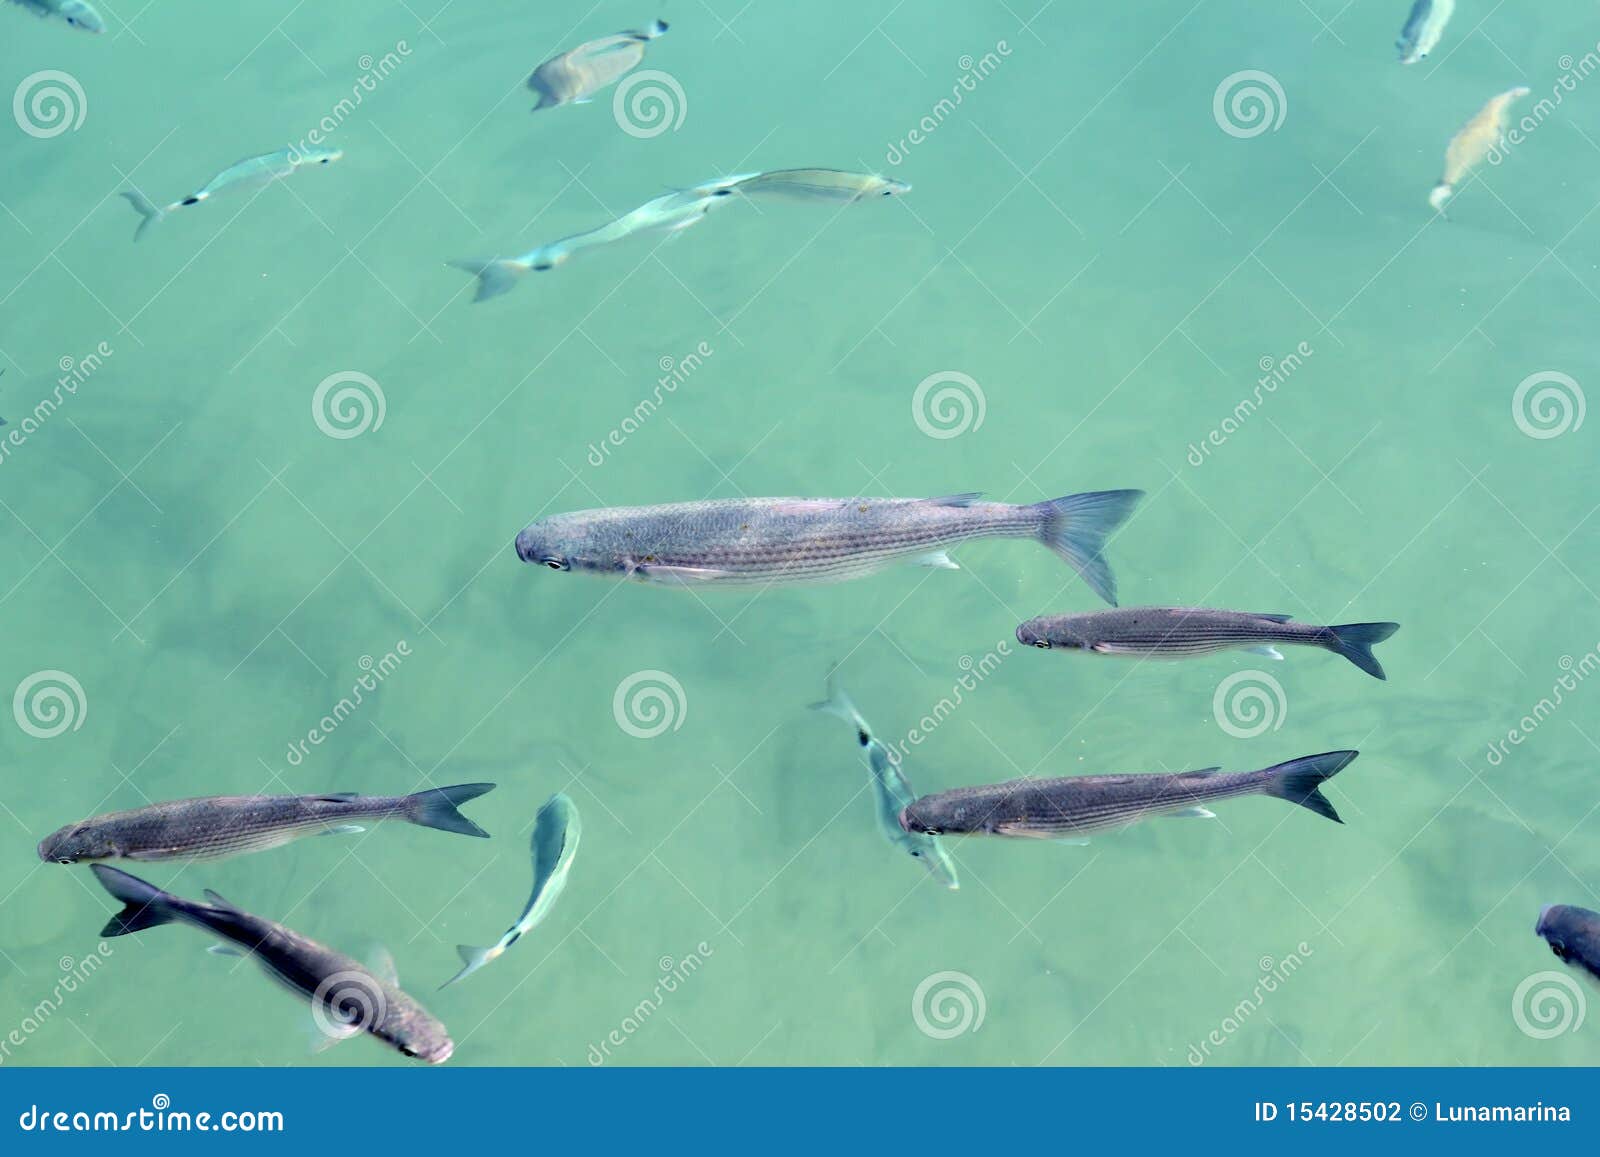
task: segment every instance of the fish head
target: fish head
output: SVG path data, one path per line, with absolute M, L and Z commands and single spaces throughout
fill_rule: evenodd
M 291 151 L 291 162 L 296 166 L 325 165 L 341 160 L 344 155 L 343 149 L 314 147 L 305 149 L 296 148 Z
M 516 537 L 516 552 L 521 560 L 543 566 L 554 571 L 566 571 L 611 573 L 628 569 L 626 561 L 604 543 L 602 529 L 596 517 L 605 515 L 603 511 L 562 513 L 530 524 Z
M 393 1046 L 404 1056 L 422 1060 L 429 1064 L 442 1064 L 453 1054 L 454 1044 L 441 1023 L 419 1007 L 414 1006 L 398 1008 L 391 1007 L 380 1023 L 372 1029 L 373 1033 Z
M 911 184 L 887 177 L 877 176 L 875 186 L 871 191 L 870 195 L 880 197 L 892 197 L 899 196 L 909 193 L 912 188 Z
M 953 862 L 941 843 L 930 836 L 926 841 L 920 841 L 908 847 L 907 851 L 921 862 L 930 875 L 944 887 L 950 890 L 959 890 L 959 883 Z
M 71 26 L 95 34 L 99 34 L 105 32 L 105 24 L 99 13 L 85 0 L 64 0 L 58 11 L 62 19 Z
M 41 861 L 65 864 L 111 858 L 118 855 L 118 849 L 103 829 L 83 823 L 66 825 L 40 841 L 37 851 Z
M 1016 638 L 1022 644 L 1043 649 L 1059 648 L 1064 649 L 1084 650 L 1090 647 L 1090 640 L 1079 632 L 1043 616 L 1021 623 L 1016 629 Z
M 569 538 L 563 531 L 562 521 L 563 515 L 530 524 L 517 535 L 515 542 L 516 553 L 522 561 L 539 565 L 555 571 L 566 571 L 573 568 L 573 555 Z

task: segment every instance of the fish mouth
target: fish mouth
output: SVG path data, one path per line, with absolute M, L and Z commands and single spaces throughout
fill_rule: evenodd
M 1534 930 L 1536 935 L 1544 936 L 1547 916 L 1558 905 L 1546 905 L 1541 908 Z

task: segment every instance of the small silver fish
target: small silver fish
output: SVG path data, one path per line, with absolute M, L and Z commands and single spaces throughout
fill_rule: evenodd
M 187 197 L 163 207 L 156 206 L 141 190 L 130 190 L 120 193 L 142 217 L 133 238 L 138 241 L 152 227 L 164 220 L 167 214 L 177 209 L 198 204 L 229 189 L 242 190 L 255 189 L 288 177 L 302 167 L 329 164 L 342 159 L 343 150 L 317 148 L 305 150 L 293 147 L 239 161 L 214 176 L 204 187 Z
M 341 1037 L 366 1031 L 405 1054 L 438 1065 L 449 1058 L 454 1046 L 443 1024 L 399 988 L 392 978 L 378 975 L 351 958 L 272 921 L 242 911 L 211 890 L 204 891 L 205 904 L 162 891 L 144 880 L 101 863 L 90 866 L 102 886 L 125 905 L 102 929 L 102 937 L 122 936 L 172 922 L 184 923 L 222 938 L 234 948 L 223 953 L 252 957 L 272 979 L 310 1002 L 323 1030 Z
M 14 0 L 22 7 L 47 20 L 58 20 L 74 28 L 96 34 L 104 33 L 105 27 L 103 19 L 93 6 L 85 0 Z
M 1396 43 L 1401 64 L 1414 64 L 1427 57 L 1438 44 L 1455 8 L 1455 0 L 1415 0 Z
M 820 168 L 772 170 L 733 178 L 734 191 L 746 195 L 776 196 L 793 199 L 842 203 L 853 203 L 864 199 L 899 196 L 911 192 L 911 186 L 907 183 L 879 175 Z
M 1239 648 L 1282 660 L 1275 645 L 1301 645 L 1318 647 L 1345 657 L 1362 670 L 1380 680 L 1386 677 L 1371 648 L 1391 636 L 1400 628 L 1398 623 L 1368 623 L 1322 626 L 1293 622 L 1291 616 L 1181 607 L 1136 607 L 1081 614 L 1040 616 L 1018 625 L 1016 636 L 1020 643 L 1044 649 L 1070 649 L 1106 655 L 1174 659 Z
M 901 809 L 913 802 L 915 793 L 886 746 L 875 737 L 849 697 L 830 674 L 828 682 L 829 699 L 811 705 L 812 709 L 826 712 L 846 721 L 853 729 L 870 773 L 876 800 L 879 825 L 886 839 L 919 861 L 933 877 L 950 890 L 959 890 L 959 882 L 953 862 L 937 837 L 907 831 L 901 827 L 898 817 Z
M 1492 97 L 1452 138 L 1448 145 L 1442 174 L 1429 194 L 1429 204 L 1443 217 L 1445 204 L 1455 193 L 1456 188 L 1471 171 L 1503 144 L 1511 106 L 1532 91 L 1526 86 L 1517 86 Z
M 1580 907 L 1565 905 L 1546 906 L 1541 912 L 1534 931 L 1547 942 L 1555 955 L 1567 964 L 1577 966 L 1593 980 L 1600 981 L 1600 913 Z
M 489 949 L 458 944 L 457 950 L 465 967 L 439 987 L 446 987 L 459 981 L 500 956 L 513 944 L 542 921 L 565 889 L 581 836 L 581 824 L 577 810 L 571 799 L 558 792 L 540 808 L 531 839 L 534 873 L 533 889 L 525 908 L 515 924 Z
M 591 41 L 551 58 L 537 67 L 528 79 L 527 86 L 540 97 L 533 112 L 570 103 L 587 103 L 594 94 L 617 81 L 641 62 L 648 44 L 668 31 L 668 24 L 658 19 L 645 31 L 629 31 Z
M 1215 767 L 1191 772 L 1081 776 L 1049 779 L 1025 778 L 992 785 L 954 789 L 920 798 L 902 810 L 898 822 L 907 831 L 931 834 L 993 835 L 1078 842 L 1093 833 L 1119 829 L 1148 818 L 1164 816 L 1206 818 L 1213 816 L 1205 804 L 1253 793 L 1274 796 L 1309 809 L 1336 822 L 1342 822 L 1319 787 L 1355 759 L 1359 752 L 1346 750 L 1305 757 L 1262 770 L 1228 774 Z
M 39 859 L 62 864 L 117 858 L 150 861 L 173 859 L 214 859 L 281 846 L 304 836 L 323 833 L 351 833 L 363 830 L 358 821 L 400 820 L 444 831 L 485 838 L 489 834 L 458 811 L 457 806 L 493 790 L 493 783 L 474 783 L 427 790 L 401 797 L 365 796 L 356 794 L 220 796 L 176 800 L 94 817 L 60 828 L 38 844 Z
M 988 538 L 1032 538 L 1062 556 L 1105 601 L 1115 604 L 1115 581 L 1100 551 L 1107 537 L 1128 517 L 1143 491 L 1118 490 L 1073 495 L 1028 505 L 983 502 L 973 493 L 928 499 L 868 498 L 754 498 L 590 510 L 556 515 L 533 523 L 518 534 L 515 546 L 520 559 L 558 571 L 572 571 L 657 584 L 711 586 L 748 584 L 781 585 L 849 580 L 871 574 L 899 562 L 958 570 L 946 550 L 969 540 Z

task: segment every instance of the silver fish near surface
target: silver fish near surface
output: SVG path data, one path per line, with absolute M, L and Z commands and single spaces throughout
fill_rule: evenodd
M 641 62 L 648 44 L 668 31 L 668 24 L 658 19 L 645 31 L 629 31 L 591 41 L 551 58 L 537 67 L 527 80 L 527 87 L 540 96 L 533 112 L 571 103 L 587 103 L 594 94 L 617 81 Z
M 303 167 L 326 165 L 342 159 L 343 151 L 339 149 L 311 149 L 288 148 L 241 160 L 218 173 L 204 186 L 189 196 L 165 206 L 156 206 L 141 190 L 130 190 L 120 193 L 142 217 L 133 239 L 140 240 L 148 230 L 163 221 L 168 214 L 178 209 L 199 204 L 225 191 L 258 189 L 275 181 L 287 178 Z
M 1545 940 L 1555 955 L 1565 963 L 1577 967 L 1594 980 L 1600 981 L 1600 913 L 1585 908 L 1568 905 L 1551 905 L 1542 909 L 1535 928 L 1536 934 Z
M 1038 616 L 1016 627 L 1017 641 L 1042 649 L 1066 649 L 1106 655 L 1174 659 L 1213 653 L 1228 649 L 1244 649 L 1281 660 L 1276 645 L 1299 645 L 1317 647 L 1345 657 L 1363 671 L 1381 680 L 1387 678 L 1371 647 L 1395 634 L 1400 624 L 1388 622 L 1320 626 L 1292 621 L 1292 616 L 1182 607 L 1136 607 L 1081 614 Z
M 1025 778 L 997 784 L 955 789 L 921 797 L 901 811 L 899 821 L 904 830 L 935 835 L 990 835 L 1079 842 L 1091 834 L 1119 829 L 1149 818 L 1166 816 L 1212 818 L 1206 805 L 1242 795 L 1270 795 L 1307 808 L 1335 822 L 1342 822 L 1319 787 L 1359 755 L 1352 749 L 1304 757 L 1261 770 L 1227 774 L 1216 768 L 1176 773 L 1077 776 L 1051 779 Z
M 954 864 L 938 837 L 904 830 L 899 823 L 899 812 L 917 797 L 886 746 L 875 737 L 849 697 L 830 674 L 828 684 L 829 699 L 811 705 L 812 709 L 834 715 L 851 725 L 870 773 L 880 828 L 888 841 L 919 861 L 933 877 L 949 890 L 959 890 L 959 882 Z
M 1027 505 L 984 502 L 974 493 L 927 499 L 869 498 L 752 498 L 589 510 L 557 515 L 534 522 L 517 535 L 515 546 L 521 560 L 553 569 L 666 585 L 787 585 L 851 580 L 905 561 L 934 568 L 958 569 L 946 551 L 967 541 L 989 538 L 1024 538 L 1041 542 L 1069 563 L 1101 598 L 1115 604 L 1115 581 L 1100 551 L 1108 537 L 1128 516 L 1144 492 L 1134 489 L 1079 494 Z
M 458 973 L 442 984 L 441 988 L 454 984 L 497 958 L 545 918 L 565 888 L 581 835 L 581 823 L 576 807 L 568 796 L 557 792 L 540 808 L 531 838 L 534 875 L 533 889 L 521 915 L 513 926 L 490 949 L 459 944 L 456 948 L 464 966 Z
M 1415 0 L 1395 45 L 1401 64 L 1414 64 L 1427 57 L 1438 44 L 1455 8 L 1455 0 Z
M 731 186 L 735 192 L 745 195 L 775 196 L 794 200 L 852 203 L 866 199 L 899 196 L 911 192 L 910 184 L 876 174 L 860 173 L 821 168 L 775 170 L 739 176 L 731 179 Z
M 87 0 L 14 0 L 18 5 L 43 19 L 59 21 L 76 29 L 96 34 L 105 32 L 104 19 Z
M 215 859 L 278 847 L 305 836 L 325 833 L 344 834 L 362 831 L 361 822 L 398 821 L 486 839 L 489 834 L 458 811 L 457 806 L 493 790 L 493 783 L 474 783 L 427 790 L 400 797 L 366 796 L 355 794 L 219 796 L 182 799 L 97 816 L 62 827 L 38 844 L 39 859 L 62 864 L 117 858 L 150 861 L 177 859 Z
M 443 1024 L 399 988 L 392 977 L 382 977 L 351 958 L 272 921 L 245 912 L 208 889 L 203 903 L 172 895 L 139 878 L 101 863 L 90 866 L 99 882 L 125 906 L 103 927 L 102 937 L 118 937 L 177 921 L 219 937 L 232 947 L 223 954 L 252 957 L 273 980 L 310 1001 L 319 1026 L 336 1040 L 364 1031 L 391 1045 L 403 1054 L 435 1064 L 448 1060 L 454 1046 Z

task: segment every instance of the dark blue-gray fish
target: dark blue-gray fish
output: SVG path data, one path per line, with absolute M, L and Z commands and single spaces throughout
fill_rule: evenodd
M 117 937 L 177 921 L 219 937 L 231 946 L 224 954 L 246 956 L 257 962 L 269 977 L 310 1002 L 319 1027 L 337 1040 L 365 1030 L 405 1054 L 435 1064 L 448 1060 L 454 1046 L 444 1026 L 389 977 L 381 976 L 351 958 L 272 921 L 244 912 L 211 890 L 204 891 L 204 904 L 170 894 L 139 878 L 101 863 L 90 867 L 106 890 L 125 905 L 103 928 L 102 937 Z
M 901 811 L 899 821 L 904 830 L 935 835 L 990 835 L 1077 842 L 1094 833 L 1119 829 L 1151 817 L 1213 817 L 1206 805 L 1246 794 L 1273 796 L 1307 808 L 1335 822 L 1343 822 L 1319 787 L 1359 755 L 1352 749 L 1304 757 L 1261 770 L 1228 774 L 1215 767 L 1189 772 L 1080 776 L 1047 779 L 1025 778 L 997 784 L 955 789 L 919 798 Z
M 301 149 L 292 147 L 238 161 L 217 174 L 200 189 L 186 197 L 165 206 L 157 206 L 140 190 L 128 190 L 120 193 L 142 217 L 133 239 L 140 240 L 149 229 L 163 221 L 168 214 L 178 209 L 197 205 L 225 191 L 256 189 L 293 175 L 299 168 L 333 163 L 343 157 L 343 150 L 327 148 Z
M 644 31 L 629 31 L 593 40 L 555 56 L 538 66 L 528 78 L 527 86 L 540 97 L 534 111 L 572 103 L 587 103 L 595 93 L 614 83 L 642 62 L 648 44 L 668 31 L 667 23 L 657 19 Z
M 43 19 L 57 21 L 79 30 L 97 34 L 105 32 L 105 25 L 101 16 L 87 0 L 14 0 L 18 5 Z
M 1600 981 L 1600 913 L 1580 907 L 1567 905 L 1550 905 L 1541 911 L 1535 930 L 1538 935 L 1545 940 L 1555 955 L 1566 963 L 1582 970 L 1593 980 Z
M 1025 538 L 1041 542 L 1066 560 L 1105 601 L 1115 603 L 1115 581 L 1100 551 L 1107 537 L 1128 517 L 1143 491 L 1118 490 L 1080 494 L 1027 505 L 981 502 L 977 493 L 927 499 L 871 498 L 753 498 L 589 510 L 557 515 L 532 523 L 516 537 L 519 558 L 552 569 L 660 584 L 711 586 L 747 584 L 776 585 L 842 581 L 862 577 L 901 562 L 957 570 L 947 551 L 963 542 L 987 538 Z
M 1281 660 L 1277 645 L 1315 646 L 1345 657 L 1362 670 L 1380 680 L 1386 677 L 1371 648 L 1396 633 L 1400 624 L 1388 622 L 1320 626 L 1292 621 L 1291 616 L 1181 607 L 1132 607 L 1081 614 L 1040 616 L 1018 625 L 1016 636 L 1020 643 L 1044 649 L 1064 649 L 1107 655 L 1172 659 L 1208 654 L 1228 649 L 1243 649 Z
M 1438 44 L 1455 8 L 1455 0 L 1415 0 L 1396 42 L 1396 47 L 1401 64 L 1414 64 L 1427 57 Z

